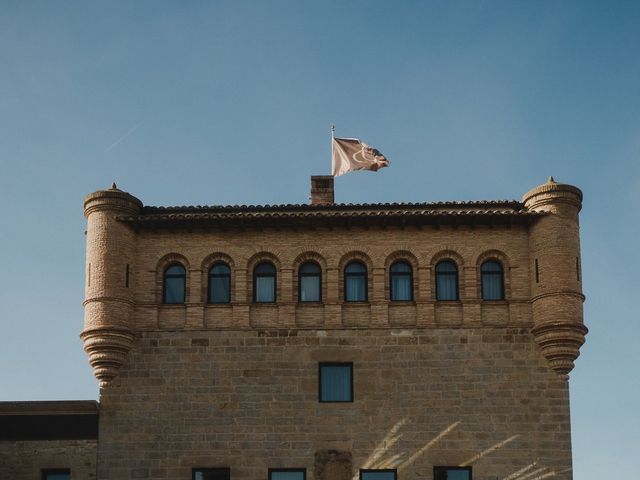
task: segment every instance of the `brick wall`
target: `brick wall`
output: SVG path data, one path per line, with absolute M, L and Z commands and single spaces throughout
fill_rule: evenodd
M 96 478 L 96 466 L 97 440 L 47 440 L 45 441 L 0 441 L 0 480 L 40 480 L 42 469 L 67 468 L 71 469 L 71 480 L 91 480 Z

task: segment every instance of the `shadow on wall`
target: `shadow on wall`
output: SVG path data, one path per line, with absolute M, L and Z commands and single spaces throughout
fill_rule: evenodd
M 409 420 L 404 417 L 392 427 L 387 434 L 377 445 L 362 466 L 361 469 L 397 469 L 399 473 L 411 465 L 422 455 L 450 433 L 461 425 L 461 421 L 452 423 L 410 455 L 405 451 L 398 451 L 397 444 L 403 435 L 402 430 Z M 571 471 L 571 467 L 558 471 L 539 465 L 536 461 L 506 476 L 501 480 L 540 480 Z M 491 446 L 458 465 L 459 467 L 471 466 L 480 459 L 488 455 L 520 437 L 520 435 L 516 434 Z M 358 480 L 360 475 L 356 474 L 351 480 Z

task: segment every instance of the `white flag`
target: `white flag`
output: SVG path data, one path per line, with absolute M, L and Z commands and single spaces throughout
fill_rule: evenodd
M 374 148 L 364 143 L 357 139 L 339 138 L 332 138 L 332 175 L 335 177 L 352 171 L 363 170 L 367 170 L 376 171 L 381 168 L 389 166 L 389 162 L 384 155 Z

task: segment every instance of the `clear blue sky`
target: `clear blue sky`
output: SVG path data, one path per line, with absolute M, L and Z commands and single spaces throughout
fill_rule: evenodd
M 386 154 L 393 166 L 378 173 L 351 174 L 337 179 L 337 200 L 343 202 L 515 199 L 550 176 L 582 188 L 586 197 L 581 217 L 586 322 L 591 330 L 571 378 L 575 479 L 635 478 L 640 447 L 640 355 L 637 314 L 640 224 L 640 2 L 573 1 L 387 1 L 35 2 L 3 0 L 0 4 L 0 249 L 4 275 L 0 276 L 0 400 L 73 399 L 97 398 L 97 387 L 81 344 L 85 225 L 81 207 L 84 194 L 116 183 L 152 205 L 306 203 L 311 174 L 329 174 L 329 123 L 337 124 L 337 135 L 361 137 Z

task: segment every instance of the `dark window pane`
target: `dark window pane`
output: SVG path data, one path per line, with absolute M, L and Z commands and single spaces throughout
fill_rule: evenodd
M 325 402 L 348 402 L 352 401 L 352 364 L 320 364 L 320 401 Z
M 300 273 L 305 274 L 320 274 L 321 270 L 319 266 L 313 262 L 305 262 L 300 268 Z
M 184 303 L 185 299 L 185 281 L 184 277 L 167 277 L 165 280 L 165 303 L 172 304 L 179 304 Z
M 270 472 L 270 480 L 304 480 L 305 476 L 304 471 L 300 470 L 294 471 L 287 471 L 283 470 L 279 471 L 274 470 Z
M 170 276 L 176 276 L 185 275 L 185 270 L 183 266 L 181 265 L 173 265 L 169 267 L 165 270 L 165 275 Z
M 410 265 L 405 262 L 395 262 L 391 267 L 391 272 L 396 273 L 411 273 L 412 270 Z
M 44 480 L 69 480 L 70 478 L 70 473 L 46 473 L 42 476 Z
M 255 302 L 275 302 L 275 277 L 256 277 L 255 282 Z
M 396 301 L 408 301 L 412 300 L 412 284 L 410 275 L 403 274 L 401 275 L 392 275 L 391 280 L 391 300 Z
M 230 480 L 230 469 L 226 468 L 208 468 L 206 469 L 194 469 L 192 477 L 193 480 Z
M 254 300 L 258 303 L 271 303 L 275 302 L 276 294 L 276 269 L 270 262 L 262 262 L 255 267 L 254 272 Z
M 266 262 L 265 262 L 258 264 L 255 269 L 255 274 L 258 275 L 264 274 L 271 275 L 275 275 L 276 271 L 275 267 L 270 263 Z
M 434 480 L 471 480 L 471 467 L 434 467 Z
M 495 261 L 487 261 L 482 264 L 481 269 L 482 296 L 483 300 L 502 300 L 504 297 L 503 272 L 501 264 Z
M 346 274 L 347 273 L 366 273 L 366 267 L 362 264 L 358 262 L 350 262 L 345 269 Z
M 436 266 L 436 296 L 437 300 L 450 301 L 458 300 L 458 282 L 457 267 L 452 261 L 441 261 Z
M 210 274 L 217 275 L 230 275 L 230 268 L 225 264 L 223 264 L 219 263 L 221 264 L 216 264 L 211 268 L 210 273 Z
M 209 292 L 209 301 L 212 303 L 228 303 L 230 300 L 230 281 L 229 277 L 225 276 L 219 277 L 211 277 L 209 284 L 210 291 Z
M 396 471 L 362 471 L 361 476 L 362 480 L 396 480 Z
M 359 276 L 347 276 L 345 279 L 345 300 L 351 302 L 362 301 L 366 301 L 366 277 L 358 275 Z
M 320 276 L 300 276 L 300 302 L 315 302 L 320 301 Z

